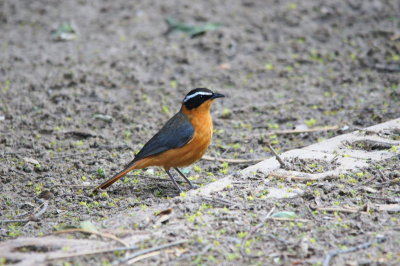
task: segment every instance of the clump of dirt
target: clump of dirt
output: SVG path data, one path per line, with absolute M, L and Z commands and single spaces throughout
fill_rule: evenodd
M 380 150 L 386 150 L 390 149 L 393 145 L 389 143 L 379 141 L 365 140 L 359 140 L 361 141 L 356 141 L 349 143 L 346 145 L 352 149 L 369 151 Z
M 336 169 L 339 165 L 339 164 L 336 159 L 329 161 L 318 159 L 306 159 L 295 157 L 293 158 L 285 159 L 284 162 L 285 164 L 283 169 L 287 170 L 296 171 L 313 174 L 318 173 L 322 173 L 327 171 Z
M 400 140 L 400 129 L 392 129 L 394 130 L 389 130 L 382 132 L 380 132 L 380 136 L 388 138 L 396 141 Z
M 341 256 L 335 262 L 349 261 L 396 264 L 398 216 L 382 211 L 359 212 L 351 214 L 308 211 L 309 204 L 363 206 L 369 202 L 386 204 L 386 200 L 367 198 L 368 193 L 358 188 L 363 177 L 357 175 L 328 183 L 317 183 L 305 188 L 307 197 L 283 200 L 267 199 L 268 187 L 274 185 L 297 189 L 300 185 L 278 181 L 237 179 L 235 186 L 212 197 L 227 200 L 225 206 L 199 198 L 182 199 L 161 169 L 153 169 L 133 172 L 106 191 L 93 196 L 92 188 L 126 165 L 147 140 L 179 109 L 183 96 L 194 87 L 206 87 L 229 96 L 213 105 L 214 137 L 208 155 L 222 159 L 247 159 L 248 163 L 232 163 L 204 159 L 182 171 L 201 186 L 248 166 L 252 160 L 271 156 L 261 137 L 270 131 L 347 124 L 351 130 L 396 118 L 400 112 L 399 95 L 400 76 L 396 67 L 399 63 L 398 33 L 400 8 L 397 1 L 278 1 L 232 1 L 229 5 L 217 0 L 191 3 L 180 1 L 64 1 L 56 4 L 46 1 L 1 1 L 0 6 L 1 35 L 0 55 L 0 220 L 27 220 L 23 222 L 1 222 L 0 240 L 49 234 L 54 231 L 78 226 L 88 219 L 101 229 L 151 230 L 151 239 L 141 243 L 142 248 L 180 239 L 190 240 L 181 253 L 163 253 L 147 259 L 145 263 L 221 263 L 225 261 L 242 264 L 256 261 L 240 252 L 241 241 L 270 210 L 295 212 L 300 220 L 269 220 L 256 236 L 244 244 L 246 254 L 270 254 L 257 259 L 262 263 L 316 263 L 321 261 L 325 251 L 343 246 L 353 246 L 373 237 L 378 232 L 389 237 L 379 247 Z M 268 140 L 278 152 L 301 147 L 342 133 L 339 129 L 302 134 L 270 135 Z M 397 166 L 390 162 L 383 172 L 388 180 L 375 179 L 368 185 L 377 191 L 373 196 L 392 199 L 398 197 L 397 180 L 388 178 Z M 167 17 L 193 25 L 221 25 L 194 38 L 175 31 L 168 34 Z M 150 213 L 173 207 L 174 219 L 153 226 Z M 61 262 L 98 263 L 115 260 L 117 255 L 106 254 L 94 257 L 66 259 Z M 37 220 L 29 218 L 43 210 L 41 200 L 46 200 L 49 206 Z M 74 28 L 68 35 L 59 35 L 59 30 L 67 24 Z M 101 224 L 111 217 L 119 217 L 114 227 Z

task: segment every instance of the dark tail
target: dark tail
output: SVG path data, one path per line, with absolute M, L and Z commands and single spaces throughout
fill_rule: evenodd
M 134 164 L 130 163 L 125 169 L 118 173 L 113 177 L 95 188 L 94 191 L 96 191 L 100 189 L 105 189 L 127 174 L 129 172 L 132 170 L 134 170 L 136 165 L 136 161 Z

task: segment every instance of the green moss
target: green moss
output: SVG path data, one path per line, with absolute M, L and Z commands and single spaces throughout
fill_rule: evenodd
M 199 211 L 195 212 L 197 213 L 191 214 L 186 214 L 186 218 L 188 222 L 193 223 L 195 222 L 197 217 L 201 216 L 203 214 Z
M 176 89 L 178 84 L 176 80 L 171 80 L 170 83 L 170 87 L 175 89 L 175 87 Z
M 226 258 L 230 261 L 233 261 L 239 258 L 241 256 L 237 253 L 230 253 L 226 254 Z
M 43 184 L 36 184 L 35 187 L 35 192 L 37 195 L 41 193 L 43 188 Z
M 73 145 L 77 147 L 80 147 L 84 145 L 85 144 L 83 140 L 80 140 L 73 143 Z
M 195 164 L 195 165 L 192 166 L 192 169 L 197 173 L 201 173 L 203 170 L 201 167 Z
M 309 127 L 311 127 L 315 125 L 317 121 L 315 120 L 317 119 L 312 118 L 310 119 L 305 121 L 305 124 Z
M 2 86 L 2 91 L 4 92 L 8 92 L 10 90 L 11 86 L 11 82 L 10 80 L 6 80 Z
M 167 115 L 170 115 L 171 113 L 171 112 L 168 106 L 164 105 L 162 107 L 162 112 Z
M 104 169 L 102 168 L 98 168 L 97 171 L 97 176 L 103 178 L 106 176 L 106 173 Z
M 132 132 L 128 130 L 124 130 L 123 132 L 123 136 L 125 140 L 129 140 L 132 135 Z
M 274 68 L 273 64 L 269 63 L 266 63 L 268 64 L 264 64 L 266 65 L 264 66 L 266 70 L 270 71 L 274 69 Z
M 108 198 L 109 196 L 107 192 L 106 191 L 102 191 L 104 192 L 100 193 L 100 197 L 103 198 Z
M 222 114 L 221 113 L 221 118 L 227 118 L 231 117 L 232 111 L 230 109 L 226 108 L 224 108 Z
M 294 10 L 298 8 L 296 7 L 298 7 L 296 3 L 293 2 L 288 4 L 288 9 Z
M 237 234 L 238 238 L 243 238 L 247 236 L 248 234 L 248 232 L 238 232 Z
M 228 172 L 229 164 L 227 162 L 223 162 L 221 165 L 221 170 L 220 168 L 219 172 L 225 175 L 229 173 Z

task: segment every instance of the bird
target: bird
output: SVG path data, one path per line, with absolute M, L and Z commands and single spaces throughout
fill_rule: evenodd
M 178 173 L 189 185 L 191 190 L 197 187 L 177 168 L 188 166 L 199 160 L 205 153 L 210 145 L 213 133 L 213 124 L 210 112 L 211 106 L 215 99 L 225 97 L 225 95 L 214 92 L 206 88 L 197 88 L 190 91 L 184 98 L 180 109 L 173 117 L 169 119 L 159 131 L 149 140 L 135 156 L 131 162 L 126 165 L 124 169 L 116 174 L 111 178 L 95 188 L 95 192 L 100 189 L 105 189 L 134 169 L 141 169 L 153 166 L 162 167 L 170 178 L 176 188 L 179 192 L 183 191 L 170 172 L 173 167 Z

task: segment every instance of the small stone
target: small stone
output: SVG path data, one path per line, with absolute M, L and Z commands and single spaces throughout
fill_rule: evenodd
M 39 161 L 36 160 L 32 158 L 24 157 L 24 159 L 23 157 L 24 161 L 31 164 L 36 165 L 40 164 Z

